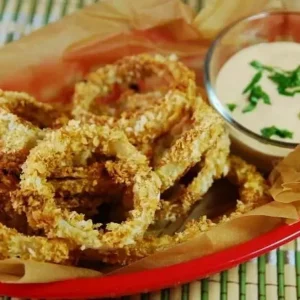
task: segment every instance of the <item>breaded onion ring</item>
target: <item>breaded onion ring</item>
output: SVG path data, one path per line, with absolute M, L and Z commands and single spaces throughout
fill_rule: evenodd
M 52 128 L 61 125 L 65 124 L 68 120 L 67 116 L 59 111 L 49 104 L 43 103 L 38 101 L 34 98 L 26 93 L 0 90 L 0 107 L 7 109 L 11 113 L 41 129 L 46 128 Z
M 203 232 L 204 232 L 217 225 L 217 224 L 203 216 L 198 220 L 193 220 L 188 223 L 183 231 L 177 233 L 173 236 L 168 235 L 164 235 L 160 237 L 156 237 L 148 235 L 141 241 L 137 245 L 125 247 L 116 251 L 100 252 L 99 254 L 102 261 L 113 264 L 117 263 L 122 264 L 130 263 L 159 251 L 167 249 L 177 244 L 185 242 Z M 271 199 L 268 192 L 269 188 L 263 177 L 257 172 L 255 167 L 245 162 L 237 156 L 231 156 L 228 177 L 234 184 L 238 185 L 240 198 L 237 202 L 236 210 L 228 215 L 220 218 L 220 222 L 225 222 L 248 212 L 253 209 L 270 201 Z
M 155 213 L 159 205 L 160 189 L 160 181 L 148 165 L 146 157 L 137 151 L 135 147 L 131 145 L 126 137 L 122 132 L 99 126 L 83 124 L 77 121 L 71 121 L 67 126 L 49 133 L 30 153 L 23 167 L 23 173 L 21 177 L 20 190 L 12 199 L 15 209 L 26 214 L 28 222 L 32 228 L 44 230 L 47 237 L 52 238 L 56 237 L 68 239 L 73 243 L 83 248 L 92 248 L 96 249 L 103 248 L 113 249 L 134 243 L 136 239 L 141 238 L 151 222 L 153 222 Z M 120 224 L 111 223 L 106 226 L 106 232 L 97 229 L 99 225 L 93 224 L 91 220 L 85 220 L 84 215 L 58 208 L 55 203 L 55 187 L 47 180 L 58 167 L 69 166 L 85 166 L 94 153 L 100 153 L 109 157 L 116 157 L 118 161 L 108 163 L 112 169 L 115 163 L 119 172 L 123 172 L 122 183 L 133 190 L 133 197 L 134 207 L 126 221 Z
M 125 57 L 114 64 L 106 66 L 89 75 L 86 82 L 82 82 L 76 85 L 74 100 L 74 106 L 73 115 L 78 119 L 101 124 L 107 124 L 124 130 L 131 142 L 136 145 L 150 142 L 171 128 L 182 114 L 185 108 L 189 106 L 190 101 L 195 97 L 195 74 L 189 70 L 182 63 L 175 61 L 173 57 L 164 57 L 159 55 L 153 56 L 146 54 L 142 54 L 137 56 Z M 144 79 L 152 75 L 169 78 L 169 85 L 166 92 L 156 104 L 149 107 L 142 111 L 124 111 L 119 118 L 112 117 L 101 113 L 101 105 L 97 104 L 95 100 L 105 96 L 111 92 L 116 83 L 127 88 L 130 84 L 134 84 Z M 100 110 L 100 115 L 93 114 Z
M 30 123 L 22 120 L 20 118 L 6 110 L 7 109 L 0 108 L 0 130 L 1 142 L 0 146 L 1 148 L 1 154 L 13 155 L 25 149 L 28 150 L 32 148 L 36 145 L 37 140 L 43 137 L 43 131 Z
M 38 102 L 32 97 L 25 93 L 15 92 L 5 92 L 0 89 L 0 134 L 1 138 L 0 149 L 0 167 L 6 166 L 6 169 L 13 167 L 14 170 L 19 171 L 20 165 L 24 162 L 29 150 L 37 144 L 37 141 L 43 138 L 45 133 L 44 128 L 56 127 L 66 122 L 67 118 L 64 114 L 62 114 L 48 104 Z
M 32 236 L 27 236 L 20 233 L 16 229 L 9 228 L 4 225 L 0 223 L 0 259 L 13 258 L 18 258 L 26 260 L 31 259 L 38 261 L 58 263 L 62 263 L 66 262 L 69 258 L 70 245 L 62 240 L 56 239 L 50 240 L 44 237 Z
M 203 161 L 200 165 L 200 170 L 198 174 L 186 188 L 182 188 L 176 195 L 167 201 L 161 201 L 161 208 L 157 213 L 156 218 L 160 220 L 171 221 L 173 222 L 180 217 L 184 216 L 189 212 L 193 205 L 203 197 L 213 184 L 214 181 L 226 175 L 229 169 L 228 162 L 230 140 L 226 132 L 219 139 L 204 155 Z
M 190 129 L 185 131 L 173 142 L 171 146 L 162 153 L 160 159 L 156 161 L 156 165 L 153 166 L 156 173 L 162 181 L 162 191 L 164 191 L 170 187 L 192 167 L 201 161 L 203 154 L 214 146 L 220 137 L 225 134 L 224 124 L 221 118 L 214 112 L 212 108 L 205 104 L 198 98 L 195 104 L 195 110 L 193 116 L 192 125 Z

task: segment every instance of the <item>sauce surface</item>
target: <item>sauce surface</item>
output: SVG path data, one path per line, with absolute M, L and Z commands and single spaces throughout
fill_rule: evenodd
M 300 44 L 292 42 L 275 42 L 271 43 L 264 43 L 251 46 L 242 50 L 231 57 L 224 65 L 221 69 L 217 77 L 215 89 L 218 97 L 225 107 L 229 104 L 234 104 L 235 107 L 233 111 L 228 110 L 236 121 L 245 127 L 258 134 L 262 135 L 261 130 L 264 128 L 274 126 L 280 129 L 289 131 L 293 133 L 293 137 L 287 137 L 283 138 L 273 134 L 272 139 L 288 142 L 300 143 L 300 92 L 292 96 L 287 96 L 279 94 L 276 84 L 268 78 L 268 73 L 264 71 L 259 83 L 265 93 L 269 96 L 271 104 L 266 104 L 261 100 L 259 100 L 254 110 L 244 113 L 243 109 L 249 105 L 249 93 L 243 95 L 243 91 L 253 78 L 258 71 L 250 65 L 250 62 L 257 61 L 265 65 L 283 69 L 287 71 L 294 70 L 300 65 Z

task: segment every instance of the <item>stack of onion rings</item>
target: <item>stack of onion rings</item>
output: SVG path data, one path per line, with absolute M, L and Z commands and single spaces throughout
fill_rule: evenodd
M 88 75 L 86 80 L 76 85 L 71 111 L 66 112 L 53 105 L 41 103 L 24 93 L 0 91 L 0 131 L 1 135 L 0 154 L 0 192 L 1 198 L 0 221 L 0 246 L 1 258 L 14 257 L 67 264 L 90 252 L 105 263 L 125 264 L 187 241 L 221 223 L 226 222 L 269 201 L 268 187 L 264 179 L 253 166 L 230 154 L 230 142 L 223 121 L 217 114 L 200 96 L 195 84 L 195 75 L 173 55 L 167 56 L 142 54 L 137 56 L 126 57 L 111 65 L 105 66 Z M 183 231 L 170 235 L 154 236 L 150 226 L 163 221 L 171 222 L 188 215 L 195 204 L 207 193 L 214 181 L 225 176 L 240 189 L 235 211 L 211 220 L 204 216 L 188 222 Z M 120 92 L 116 99 L 109 99 L 116 89 Z
M 270 199 L 268 191 L 268 187 L 263 177 L 257 172 L 255 168 L 236 156 L 231 156 L 229 159 L 229 167 L 228 178 L 239 187 L 239 192 L 240 200 L 237 201 L 236 208 L 233 212 L 218 219 L 213 221 L 208 219 L 204 216 L 197 220 L 193 220 L 186 224 L 185 229 L 181 232 L 176 233 L 174 236 L 164 235 L 157 237 L 149 235 L 147 236 L 135 246 L 127 246 L 117 251 L 104 253 L 99 251 L 99 255 L 102 261 L 111 263 L 126 264 L 130 263 L 159 251 L 165 250 L 177 244 L 183 243 L 196 236 L 200 233 L 204 232 L 217 225 L 218 222 L 227 222 L 240 215 L 248 212 L 256 207 L 267 203 Z
M 88 76 L 86 82 L 77 84 L 74 99 L 75 104 L 73 114 L 75 118 L 86 121 L 109 125 L 123 130 L 134 145 L 140 146 L 140 149 L 144 149 L 158 137 L 168 131 L 179 119 L 183 112 L 190 104 L 196 93 L 195 76 L 190 70 L 181 63 L 177 62 L 175 56 L 165 57 L 159 55 L 153 56 L 145 54 L 137 56 L 127 57 L 114 64 L 103 67 Z M 129 110 L 125 110 L 116 118 L 117 113 L 115 112 L 110 115 L 104 113 L 108 111 L 107 106 L 96 100 L 103 98 L 109 94 L 116 84 L 120 85 L 123 89 L 128 90 L 129 86 L 133 84 L 135 85 L 140 81 L 145 80 L 152 75 L 157 75 L 162 78 L 167 78 L 168 84 L 163 90 L 161 97 L 159 92 L 155 103 L 149 103 L 141 109 L 141 103 L 139 109 Z M 127 101 L 121 100 L 119 107 L 130 101 L 133 97 L 128 97 Z M 153 96 L 153 91 L 146 95 L 146 100 Z M 135 104 L 140 99 L 135 99 Z M 97 116 L 94 112 L 98 112 Z
M 47 237 L 52 238 L 66 238 L 82 248 L 112 248 L 133 243 L 138 237 L 142 237 L 149 225 L 153 222 L 155 213 L 158 207 L 160 195 L 160 181 L 147 164 L 147 159 L 132 146 L 122 132 L 101 126 L 82 124 L 77 121 L 71 121 L 67 126 L 48 134 L 42 142 L 31 151 L 23 167 L 23 173 L 21 177 L 20 190 L 13 198 L 14 206 L 25 213 L 31 227 L 44 230 Z M 84 216 L 73 211 L 63 210 L 55 205 L 55 187 L 46 179 L 59 167 L 63 165 L 70 166 L 85 166 L 88 160 L 96 152 L 112 157 L 116 156 L 117 162 L 107 161 L 106 166 L 109 171 L 119 173 L 115 181 L 120 181 L 120 173 L 122 177 L 122 183 L 133 190 L 134 209 L 131 214 L 124 224 L 111 223 L 106 226 L 108 232 L 98 231 L 99 224 L 93 224 L 91 220 L 84 220 Z

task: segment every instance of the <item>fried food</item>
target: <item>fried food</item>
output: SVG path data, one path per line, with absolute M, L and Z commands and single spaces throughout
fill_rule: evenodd
M 69 258 L 70 245 L 66 242 L 62 240 L 56 239 L 51 240 L 44 237 L 32 236 L 27 236 L 20 233 L 15 230 L 16 229 L 9 228 L 0 223 L 0 258 L 2 259 L 10 257 L 12 258 L 31 259 L 38 261 L 58 263 L 65 263 Z
M 212 185 L 214 181 L 227 174 L 229 168 L 228 164 L 229 146 L 230 142 L 227 134 L 223 133 L 219 139 L 204 155 L 203 162 L 200 163 L 200 170 L 198 174 L 186 188 L 182 188 L 172 198 L 167 201 L 161 201 L 161 208 L 157 213 L 157 219 L 161 220 L 172 221 L 184 216 L 188 213 L 194 204 L 204 196 Z
M 95 122 L 99 124 L 108 124 L 113 127 L 123 130 L 134 145 L 146 145 L 152 142 L 156 138 L 166 132 L 175 124 L 194 97 L 196 91 L 195 80 L 195 75 L 182 64 L 175 59 L 174 56 L 164 57 L 159 55 L 153 56 L 146 54 L 124 58 L 112 65 L 106 66 L 89 75 L 86 82 L 77 83 L 74 98 L 74 107 L 73 114 L 77 119 Z M 108 111 L 107 106 L 96 100 L 107 96 L 113 89 L 116 84 L 127 90 L 129 86 L 154 75 L 167 80 L 167 86 L 160 99 L 151 105 L 147 105 L 145 109 L 124 110 L 119 116 L 111 116 L 104 113 Z M 149 98 L 152 94 L 144 96 Z M 120 102 L 124 107 L 124 102 Z
M 36 99 L 25 93 L 18 92 L 4 91 L 0 90 L 0 107 L 7 109 L 11 113 L 19 117 L 20 119 L 25 120 L 35 126 L 41 129 L 46 128 L 54 128 L 58 126 L 64 125 L 68 121 L 68 117 L 66 112 L 62 112 L 56 109 L 51 105 L 46 103 L 38 102 Z
M 271 200 L 268 190 L 268 186 L 264 178 L 257 172 L 255 167 L 247 163 L 238 157 L 232 155 L 229 160 L 229 171 L 227 177 L 235 184 L 239 187 L 239 194 L 240 200 L 238 200 L 235 211 L 221 217 L 216 220 L 209 220 L 205 215 L 198 220 L 193 220 L 188 223 L 183 231 L 179 232 L 172 236 L 168 235 L 163 235 L 159 237 L 148 235 L 136 245 L 132 246 L 127 246 L 122 249 L 105 253 L 100 251 L 98 255 L 99 255 L 102 261 L 109 263 L 128 264 L 146 256 L 148 256 L 156 252 L 165 250 L 173 246 L 187 241 L 217 225 L 218 222 L 226 222 L 231 220 L 236 217 L 246 213 L 258 206 L 265 204 Z
M 202 104 L 198 104 L 193 116 L 194 120 L 192 120 L 193 124 L 191 129 L 183 132 L 173 143 L 170 148 L 166 149 L 162 155 L 158 163 L 154 167 L 155 171 L 162 181 L 162 191 L 164 191 L 170 187 L 187 172 L 187 170 L 200 161 L 203 154 L 214 145 L 219 137 L 223 134 L 225 130 L 223 122 L 217 114 L 213 112 L 213 109 L 203 103 Z
M 0 134 L 1 138 L 0 149 L 0 167 L 4 167 L 11 170 L 12 168 L 17 171 L 20 171 L 19 166 L 24 162 L 29 151 L 44 137 L 45 129 L 58 127 L 67 122 L 67 115 L 57 110 L 50 105 L 36 101 L 34 98 L 25 93 L 4 91 L 0 90 Z
M 80 260 L 82 253 L 111 264 L 126 264 L 190 240 L 220 223 L 229 221 L 269 201 L 268 185 L 255 168 L 237 157 L 230 155 L 230 141 L 223 120 L 202 98 L 203 91 L 196 87 L 195 75 L 173 55 L 167 56 L 143 54 L 135 56 L 126 57 L 110 65 L 105 66 L 88 75 L 86 80 L 76 85 L 72 104 L 66 107 L 41 103 L 25 93 L 0 91 L 0 258 L 17 258 L 66 264 Z M 169 223 L 188 216 L 196 203 L 203 198 L 215 181 L 225 176 L 239 188 L 239 199 L 236 203 L 236 208 L 225 215 L 210 219 L 204 215 L 187 223 L 183 231 L 158 236 L 156 227 L 162 223 Z
M 192 106 L 193 109 L 191 117 L 188 117 L 172 132 L 171 137 L 167 137 L 166 143 L 160 142 L 153 161 L 155 171 L 158 175 L 162 182 L 162 192 L 167 190 L 180 180 L 187 172 L 195 166 L 199 164 L 199 172 L 189 185 L 185 189 L 182 185 L 180 190 L 167 201 L 161 200 L 161 208 L 156 215 L 157 220 L 174 221 L 179 218 L 186 215 L 194 204 L 202 198 L 212 185 L 214 181 L 227 174 L 228 168 L 228 159 L 230 143 L 223 123 L 220 117 L 202 99 L 198 97 Z
M 154 214 L 158 207 L 160 194 L 160 181 L 148 166 L 146 157 L 139 153 L 128 141 L 123 133 L 106 127 L 84 124 L 77 121 L 71 121 L 67 126 L 48 134 L 42 142 L 31 151 L 24 165 L 20 185 L 20 191 L 14 195 L 13 202 L 15 209 L 26 214 L 30 226 L 35 229 L 43 229 L 47 237 L 51 238 L 55 237 L 68 239 L 82 248 L 114 248 L 133 243 L 138 238 L 142 236 L 154 219 Z M 55 187 L 47 180 L 58 167 L 63 165 L 70 166 L 85 166 L 95 152 L 99 152 L 110 157 L 117 157 L 117 162 L 107 161 L 106 166 L 110 173 L 116 173 L 116 182 L 133 189 L 133 196 L 134 208 L 129 217 L 123 224 L 110 223 L 106 227 L 106 232 L 97 229 L 101 224 L 93 224 L 91 220 L 85 220 L 82 214 L 58 208 L 55 203 Z
M 14 156 L 19 152 L 28 151 L 36 145 L 37 141 L 44 136 L 44 132 L 40 129 L 36 127 L 32 124 L 26 121 L 22 120 L 17 116 L 11 113 L 7 110 L 0 107 L 0 120 L 1 150 L 1 156 L 12 154 L 10 155 Z M 13 158 L 9 160 L 13 162 Z

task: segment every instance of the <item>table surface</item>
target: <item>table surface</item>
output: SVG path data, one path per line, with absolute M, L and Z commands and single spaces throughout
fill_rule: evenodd
M 170 289 L 166 289 L 159 292 L 125 297 L 121 299 L 146 299 L 153 300 L 166 299 L 175 300 L 179 299 L 192 300 L 233 300 L 238 299 L 253 300 L 257 299 L 264 300 L 273 300 L 280 299 L 293 300 L 300 299 L 300 238 L 284 246 L 265 255 L 234 268 L 223 272 L 202 280 L 195 281 L 185 285 Z M 85 6 L 100 1 L 98 0 L 0 0 L 0 45 L 11 42 L 47 24 L 55 21 Z M 201 0 L 185 0 L 186 3 L 192 6 L 195 10 L 199 10 L 201 6 Z M 9 299 L 7 296 L 2 299 Z

